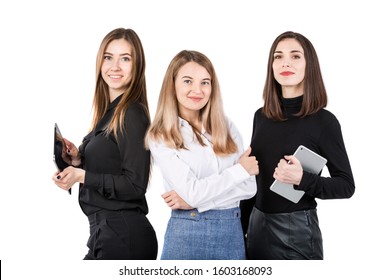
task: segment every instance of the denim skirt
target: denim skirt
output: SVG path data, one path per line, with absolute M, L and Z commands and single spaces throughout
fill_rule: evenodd
M 249 259 L 286 260 L 319 260 L 323 259 L 322 235 L 319 227 L 319 223 L 316 209 L 312 209 L 297 211 L 289 213 L 265 213 L 253 207 L 249 223 L 247 235 L 247 251 Z
M 221 210 L 211 210 L 200 213 L 196 210 L 174 210 L 171 215 L 165 235 L 161 259 L 166 260 L 234 260 L 245 259 L 245 246 L 242 228 L 240 220 L 241 215 L 239 207 Z

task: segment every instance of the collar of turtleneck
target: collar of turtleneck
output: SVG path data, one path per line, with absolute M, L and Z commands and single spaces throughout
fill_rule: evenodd
M 303 99 L 303 95 L 300 96 L 292 98 L 287 98 L 281 97 L 281 101 L 282 109 L 287 118 L 299 112 L 302 106 Z

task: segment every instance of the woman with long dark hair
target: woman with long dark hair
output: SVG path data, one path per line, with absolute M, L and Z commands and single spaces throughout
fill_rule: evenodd
M 259 162 L 260 172 L 256 177 L 257 185 L 257 194 L 255 198 L 241 202 L 243 228 L 247 231 L 247 254 L 249 259 L 323 259 L 322 237 L 316 210 L 316 198 L 323 199 L 350 198 L 353 194 L 355 189 L 353 176 L 344 143 L 339 122 L 335 116 L 324 108 L 327 104 L 327 96 L 316 52 L 309 40 L 299 33 L 285 32 L 276 38 L 270 49 L 266 81 L 263 92 L 264 106 L 255 113 L 254 118 L 251 144 L 252 152 Z M 292 155 L 300 145 L 305 146 L 326 159 L 330 177 L 326 178 L 304 171 L 298 159 Z M 295 189 L 306 192 L 296 204 L 269 189 L 275 179 L 281 182 L 292 185 Z

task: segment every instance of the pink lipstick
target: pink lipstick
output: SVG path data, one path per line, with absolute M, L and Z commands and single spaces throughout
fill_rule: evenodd
M 289 76 L 295 74 L 293 72 L 287 71 L 283 71 L 285 72 L 281 72 L 280 75 L 285 76 Z

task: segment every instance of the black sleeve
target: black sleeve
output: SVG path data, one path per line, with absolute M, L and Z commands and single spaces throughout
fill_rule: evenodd
M 244 200 L 240 201 L 241 218 L 241 222 L 244 235 L 245 236 L 246 235 L 249 224 L 250 215 L 255 204 L 256 200 L 256 195 L 248 200 Z M 256 124 L 256 115 L 260 112 L 258 111 L 257 111 L 254 116 L 252 132 L 251 143 L 253 138 L 254 131 Z M 253 152 L 253 147 L 252 150 Z
M 295 186 L 297 189 L 305 191 L 307 195 L 323 199 L 348 198 L 354 194 L 355 189 L 354 180 L 349 160 L 347 154 L 343 139 L 340 125 L 335 116 L 329 123 L 321 136 L 320 143 L 321 155 L 328 160 L 327 167 L 329 171 L 330 177 L 328 178 L 323 177 L 305 172 L 302 178 L 301 184 L 299 186 Z
M 150 167 L 150 152 L 145 149 L 144 144 L 144 136 L 149 125 L 149 121 L 145 113 L 140 104 L 133 104 L 127 109 L 124 121 L 124 130 L 122 134 L 119 130 L 117 143 L 121 159 L 121 174 L 116 175 L 110 174 L 98 174 L 90 172 L 86 172 L 86 180 L 88 184 L 97 187 L 97 191 L 104 195 L 107 199 L 124 200 L 133 200 L 142 199 L 145 195 L 148 183 Z

